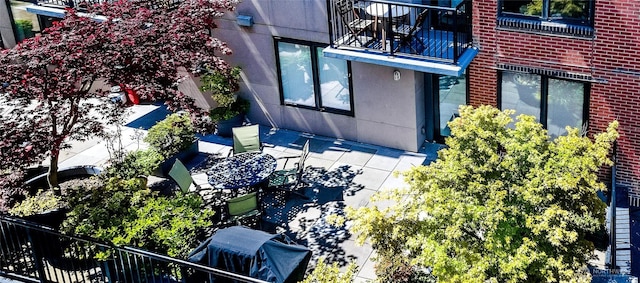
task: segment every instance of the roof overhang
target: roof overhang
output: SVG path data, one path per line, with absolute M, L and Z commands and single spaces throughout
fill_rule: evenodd
M 58 18 L 64 18 L 66 13 L 64 8 L 51 7 L 36 5 L 31 5 L 26 7 L 27 12 L 39 15 Z M 106 20 L 106 17 L 98 15 L 90 14 L 88 13 L 78 12 L 78 16 L 86 16 L 98 21 L 102 21 Z
M 350 49 L 341 49 L 328 47 L 323 50 L 324 57 L 327 57 L 351 61 L 367 63 L 392 67 L 413 70 L 428 73 L 438 74 L 450 76 L 461 76 L 470 63 L 475 58 L 479 51 L 476 47 L 467 48 L 458 59 L 457 63 L 453 63 L 434 61 L 423 58 L 392 57 L 382 54 Z

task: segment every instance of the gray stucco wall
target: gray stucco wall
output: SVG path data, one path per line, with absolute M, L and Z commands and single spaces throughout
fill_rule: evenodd
M 11 21 L 9 16 L 8 5 L 7 6 L 9 0 L 0 0 L 0 36 L 2 37 L 2 41 L 6 48 L 11 48 L 16 44 L 13 32 L 12 25 Z
M 226 15 L 224 19 L 219 21 L 219 28 L 214 31 L 214 35 L 227 43 L 234 52 L 232 56 L 224 57 L 228 62 L 242 67 L 242 86 L 240 95 L 252 101 L 252 107 L 248 117 L 254 122 L 279 128 L 283 128 L 392 147 L 416 152 L 424 140 L 421 128 L 424 124 L 424 115 L 423 75 L 410 70 L 400 70 L 402 75 L 400 81 L 393 81 L 393 68 L 356 62 L 352 63 L 352 79 L 354 102 L 354 117 L 280 105 L 274 42 L 273 36 L 324 43 L 329 43 L 326 6 L 325 0 L 253 0 L 240 3 L 236 12 Z M 241 27 L 236 24 L 235 17 L 239 14 L 253 16 L 255 24 L 251 27 Z

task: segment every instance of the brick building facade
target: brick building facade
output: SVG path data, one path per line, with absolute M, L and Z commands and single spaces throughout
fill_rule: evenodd
M 469 67 L 470 81 L 470 104 L 475 105 L 487 104 L 501 107 L 501 73 L 533 73 L 552 79 L 557 78 L 583 83 L 590 90 L 585 92 L 586 117 L 583 121 L 591 134 L 603 131 L 612 120 L 617 119 L 620 124 L 619 130 L 617 179 L 619 183 L 630 186 L 632 194 L 640 195 L 640 97 L 637 93 L 640 89 L 640 61 L 637 51 L 640 41 L 640 0 L 603 0 L 593 1 L 592 19 L 585 26 L 574 29 L 574 25 L 558 24 L 547 29 L 515 17 L 515 23 L 509 21 L 509 17 L 503 16 L 500 11 L 502 5 L 500 0 L 474 0 L 473 5 L 473 28 L 474 42 L 481 50 Z

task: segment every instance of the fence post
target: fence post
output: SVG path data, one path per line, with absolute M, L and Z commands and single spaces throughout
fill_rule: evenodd
M 27 239 L 30 245 L 30 249 L 33 257 L 38 279 L 41 283 L 45 283 L 47 281 L 45 280 L 46 274 L 43 265 L 43 258 L 36 250 L 36 245 L 31 234 L 31 229 L 27 227 L 25 227 L 25 228 L 27 235 Z

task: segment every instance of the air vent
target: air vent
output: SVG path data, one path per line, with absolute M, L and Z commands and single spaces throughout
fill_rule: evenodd
M 504 29 L 522 31 L 527 32 L 553 34 L 583 38 L 593 38 L 594 34 L 594 29 L 588 26 L 574 25 L 562 23 L 543 21 L 539 21 L 527 19 L 507 17 L 499 17 L 497 20 L 497 28 Z
M 533 74 L 542 75 L 571 80 L 580 81 L 595 82 L 595 79 L 589 74 L 569 72 L 560 70 L 554 70 L 538 68 L 531 67 L 506 64 L 497 64 L 497 68 L 501 70 L 516 72 L 525 73 L 529 73 Z

